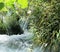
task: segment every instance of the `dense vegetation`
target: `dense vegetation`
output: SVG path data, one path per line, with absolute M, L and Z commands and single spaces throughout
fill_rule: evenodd
M 33 39 L 33 43 L 38 46 L 39 45 L 44 44 L 44 47 L 46 48 L 45 51 L 47 49 L 51 52 L 59 52 L 60 48 L 60 0 L 32 0 L 26 1 L 28 0 L 21 0 L 23 1 L 19 0 L 15 1 L 17 0 L 8 0 L 7 2 L 3 2 L 3 0 L 1 0 L 0 7 L 0 15 L 4 16 L 5 18 L 10 17 L 11 17 L 11 18 L 12 21 L 10 21 L 11 22 L 14 21 L 13 19 L 12 18 L 15 17 L 13 18 L 19 17 L 20 20 L 22 20 L 22 18 L 28 19 L 28 27 L 27 27 L 29 31 L 34 33 L 35 35 Z M 0 29 L 2 28 L 4 30 L 0 30 L 1 33 L 1 31 L 5 31 L 5 24 L 6 26 L 5 22 L 4 25 L 1 19 L 0 22 Z M 8 21 L 9 22 L 9 20 L 10 19 L 6 19 L 6 20 L 8 24 L 9 25 Z M 48 45 L 45 46 L 46 43 Z M 15 22 L 17 21 L 15 20 L 15 21 Z

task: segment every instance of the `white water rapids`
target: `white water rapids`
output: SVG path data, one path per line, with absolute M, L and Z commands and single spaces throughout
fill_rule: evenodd
M 26 32 L 24 34 L 20 35 L 10 35 L 12 36 L 4 35 L 0 35 L 0 52 L 42 52 L 42 47 L 32 48 L 33 46 L 32 39 L 34 35 L 32 33 Z

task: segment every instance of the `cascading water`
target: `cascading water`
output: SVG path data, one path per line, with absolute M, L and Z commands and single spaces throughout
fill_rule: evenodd
M 20 21 L 20 25 L 23 30 L 26 31 L 27 31 L 28 22 L 29 18 L 22 17 L 19 21 Z
M 43 46 L 34 48 L 33 46 L 32 39 L 34 35 L 33 33 L 28 32 L 27 27 L 27 21 L 25 20 L 24 22 L 23 20 L 21 24 L 20 24 L 24 31 L 24 34 L 18 35 L 20 34 L 16 35 L 7 36 L 9 35 L 0 35 L 0 52 L 43 52 L 42 49 Z

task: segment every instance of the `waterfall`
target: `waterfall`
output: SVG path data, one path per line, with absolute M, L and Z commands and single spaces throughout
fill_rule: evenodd
M 27 30 L 29 19 L 30 18 L 22 17 L 21 18 L 19 21 L 21 27 L 26 33 Z
M 22 19 L 24 20 L 19 22 L 22 22 L 20 24 L 22 29 L 23 27 L 24 33 L 25 34 L 18 35 L 20 34 L 15 35 L 11 35 L 11 36 L 4 34 L 5 35 L 0 35 L 0 52 L 43 52 L 42 49 L 43 46 L 39 47 L 34 47 L 33 44 L 33 40 L 34 34 L 30 32 L 29 33 L 27 27 L 28 23 L 28 19 Z

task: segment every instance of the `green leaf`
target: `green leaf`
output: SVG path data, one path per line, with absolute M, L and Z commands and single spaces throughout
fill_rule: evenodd
M 12 6 L 12 3 L 13 5 L 16 0 L 5 0 L 6 7 L 7 6 Z
M 0 2 L 3 2 L 3 0 L 0 0 Z
M 0 11 L 8 11 L 8 10 L 4 5 L 4 9 L 3 7 Z
M 0 4 L 0 10 L 4 7 L 4 3 L 2 1 Z
M 26 0 L 18 0 L 18 4 L 20 4 L 20 7 L 23 8 L 23 9 L 28 7 L 28 1 Z

